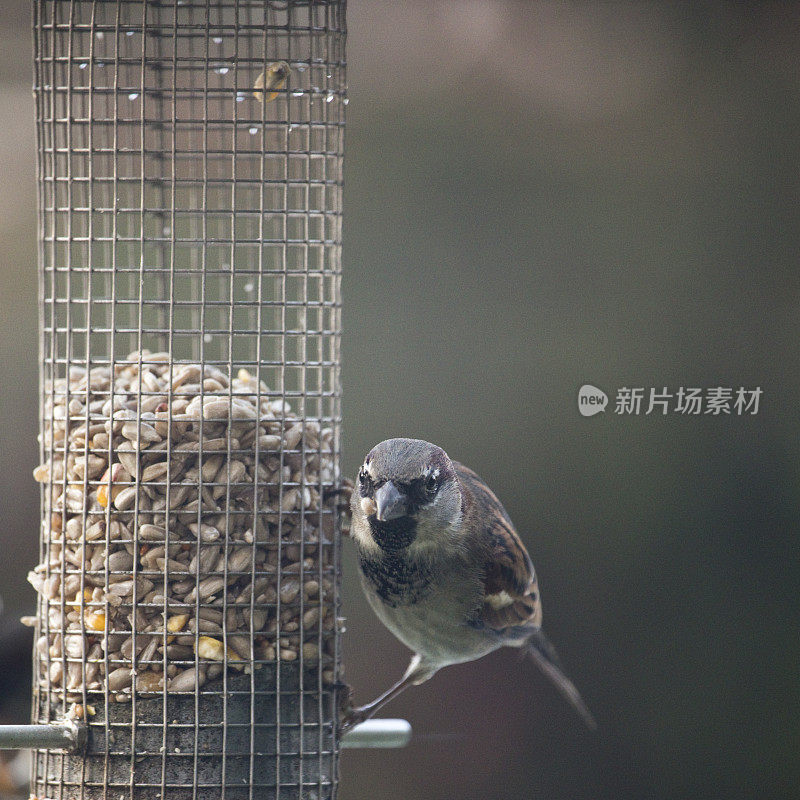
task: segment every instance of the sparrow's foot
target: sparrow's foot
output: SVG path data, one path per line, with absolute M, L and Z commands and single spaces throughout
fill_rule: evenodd
M 341 735 L 345 734 L 354 727 L 370 717 L 369 710 L 365 707 L 355 707 L 351 706 L 344 710 L 340 720 L 339 730 Z
M 339 682 L 336 687 L 338 698 L 339 731 L 342 735 L 366 718 L 362 708 L 354 706 L 353 700 L 354 692 L 353 688 L 347 684 Z

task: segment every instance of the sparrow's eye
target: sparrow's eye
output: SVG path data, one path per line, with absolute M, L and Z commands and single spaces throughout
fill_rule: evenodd
M 430 474 L 426 479 L 425 484 L 425 489 L 428 495 L 433 496 L 437 491 L 439 487 L 438 477 L 434 474 Z
M 362 494 L 370 490 L 371 480 L 369 475 L 366 470 L 362 468 L 358 476 L 359 484 Z

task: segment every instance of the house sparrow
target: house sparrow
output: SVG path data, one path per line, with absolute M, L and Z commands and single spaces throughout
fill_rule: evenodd
M 542 611 L 535 573 L 529 557 L 501 503 L 476 473 L 451 459 L 441 448 L 422 440 L 399 438 L 381 442 L 368 453 L 352 495 L 352 536 L 358 549 L 362 587 L 371 606 L 385 626 L 415 653 L 402 679 L 371 703 L 361 707 L 346 707 L 342 725 L 346 729 L 368 718 L 410 685 L 419 685 L 450 664 L 475 660 L 505 645 L 525 650 L 593 729 L 597 725 L 573 683 L 562 672 L 557 655 L 541 629 Z
M 291 70 L 287 62 L 283 61 L 267 64 L 266 69 L 259 74 L 254 83 L 252 93 L 255 98 L 261 101 L 265 104 L 270 102 L 276 98 L 279 90 L 284 88 Z

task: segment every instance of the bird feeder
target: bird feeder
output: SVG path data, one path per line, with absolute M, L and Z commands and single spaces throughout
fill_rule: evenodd
M 275 2 L 256 0 L 38 0 L 34 4 L 35 96 L 38 160 L 41 405 L 40 429 L 41 539 L 39 561 L 29 576 L 39 595 L 34 664 L 34 723 L 45 725 L 83 732 L 85 743 L 76 753 L 58 748 L 60 732 L 34 751 L 32 791 L 37 798 L 161 800 L 334 797 L 338 756 L 340 464 L 340 311 L 342 168 L 345 104 L 345 1 Z

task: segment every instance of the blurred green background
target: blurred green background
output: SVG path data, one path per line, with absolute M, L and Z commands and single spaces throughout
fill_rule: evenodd
M 800 15 L 797 4 L 583 4 L 492 2 L 351 2 L 344 245 L 345 468 L 353 475 L 368 448 L 385 437 L 403 435 L 430 438 L 491 482 L 520 530 L 541 577 L 546 628 L 600 724 L 593 736 L 530 664 L 508 651 L 446 670 L 386 709 L 414 723 L 414 741 L 405 751 L 345 752 L 342 761 L 342 800 L 497 800 L 514 797 L 559 800 L 796 798 L 800 779 L 798 564 L 799 239 Z M 35 603 L 24 573 L 37 562 L 38 490 L 29 473 L 37 461 L 36 214 L 29 2 L 4 0 L 0 37 L 0 219 L 2 555 L 0 581 L 6 624 Z M 601 415 L 585 420 L 577 412 L 576 389 L 587 381 L 614 395 L 619 387 L 760 386 L 764 392 L 757 416 Z M 409 655 L 376 621 L 360 595 L 350 543 L 345 545 L 346 675 L 364 702 L 400 676 Z M 13 668 L 3 668 L 3 715 L 25 717 L 27 700 L 11 704 Z

